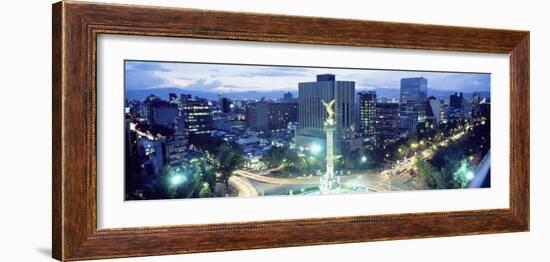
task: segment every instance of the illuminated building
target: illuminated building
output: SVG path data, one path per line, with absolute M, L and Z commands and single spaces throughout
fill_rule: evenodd
M 427 82 L 428 80 L 422 77 L 416 78 L 405 78 L 401 79 L 400 94 L 400 129 L 412 130 L 416 129 L 418 123 L 424 123 L 426 115 Z
M 211 108 L 207 100 L 195 97 L 195 99 L 188 99 L 181 101 L 181 112 L 184 128 L 191 134 L 209 134 L 211 130 L 212 126 Z
M 298 126 L 296 134 L 296 143 L 298 147 L 306 148 L 315 143 L 325 144 L 326 133 L 324 130 L 323 123 L 327 117 L 327 113 L 323 106 L 321 100 L 326 102 L 335 100 L 334 108 L 335 114 L 335 128 L 334 140 L 337 145 L 335 151 L 338 153 L 344 150 L 352 150 L 360 146 L 360 140 L 356 139 L 354 110 L 355 106 L 355 82 L 351 81 L 336 81 L 335 76 L 331 74 L 325 74 L 321 75 L 317 75 L 317 81 L 299 83 L 299 96 L 298 94 L 299 105 Z
M 376 104 L 377 102 L 376 91 L 368 91 L 366 92 L 362 92 L 358 93 L 359 113 L 359 122 L 360 132 L 362 137 L 371 137 L 375 135 Z
M 379 140 L 393 139 L 398 135 L 399 125 L 399 103 L 376 103 L 376 117 L 374 126 L 376 138 Z

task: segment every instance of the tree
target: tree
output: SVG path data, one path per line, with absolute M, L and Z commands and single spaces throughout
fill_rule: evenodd
M 426 161 L 421 159 L 417 158 L 415 162 L 419 175 L 428 186 L 435 189 L 446 189 L 450 187 L 444 175 Z
M 356 150 L 343 154 L 341 158 L 338 159 L 338 163 L 337 168 L 344 169 L 352 169 L 356 168 L 356 164 L 360 161 L 361 154 L 359 149 L 356 149 Z
M 218 171 L 220 172 L 222 181 L 228 188 L 228 181 L 233 172 L 244 163 L 244 161 L 239 151 L 224 143 L 219 149 L 217 156 Z
M 280 166 L 286 158 L 286 152 L 288 148 L 286 147 L 271 147 L 265 154 L 261 159 L 261 161 L 265 163 L 267 167 L 272 168 L 274 168 Z

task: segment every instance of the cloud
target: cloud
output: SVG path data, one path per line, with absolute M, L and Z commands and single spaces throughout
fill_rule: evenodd
M 177 79 L 182 80 L 193 80 L 193 78 L 185 77 L 177 77 Z
M 386 71 L 378 70 L 376 71 L 367 71 L 365 80 L 359 80 L 357 86 L 362 87 L 400 89 L 400 78 L 415 77 L 425 77 L 428 81 L 428 89 L 455 91 L 469 92 L 478 91 L 490 91 L 490 74 L 472 73 L 457 73 L 410 71 Z
M 163 67 L 161 63 L 153 62 L 146 62 L 126 61 L 125 80 L 125 88 L 131 90 L 135 90 L 148 89 L 162 87 L 170 83 L 168 80 L 162 77 L 157 75 L 158 72 L 169 72 L 170 70 L 164 67 Z
M 126 64 L 127 68 L 131 70 L 141 71 L 148 72 L 170 72 L 171 70 L 167 68 L 164 67 L 161 62 L 143 62 L 127 61 Z
M 209 90 L 214 89 L 218 87 L 223 86 L 223 83 L 219 80 L 208 81 L 205 79 L 198 79 L 193 83 L 185 87 L 187 89 L 205 90 Z
M 167 80 L 161 77 L 155 75 L 154 72 L 148 71 L 130 70 L 126 70 L 125 75 L 125 88 L 131 90 L 149 89 L 152 88 L 161 87 L 169 83 Z
M 184 63 L 142 62 L 126 61 L 126 89 L 148 89 L 175 86 L 183 89 L 212 92 L 269 91 L 296 90 L 299 82 L 315 81 L 315 75 L 325 73 L 335 74 L 337 80 L 355 81 L 357 90 L 388 89 L 394 89 L 399 90 L 401 78 L 422 76 L 428 79 L 428 89 L 469 92 L 476 91 L 490 91 L 490 74 L 433 72 L 419 71 L 373 70 L 328 68 L 289 67 L 279 66 L 266 66 Z
M 490 74 L 442 74 L 441 77 L 432 77 L 432 79 L 428 78 L 428 86 L 433 89 L 446 90 L 457 91 L 462 92 L 485 91 L 490 91 Z
M 236 76 L 243 77 L 254 77 L 261 76 L 278 77 L 301 76 L 305 76 L 311 73 L 310 69 L 305 68 L 289 67 L 260 67 L 258 68 L 245 70 Z

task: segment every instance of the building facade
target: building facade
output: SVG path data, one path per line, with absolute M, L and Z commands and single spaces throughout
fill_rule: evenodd
M 183 122 L 185 128 L 189 134 L 209 134 L 212 128 L 212 124 L 211 109 L 209 104 L 207 100 L 195 97 L 194 99 L 191 98 L 181 101 L 181 114 Z
M 149 122 L 153 124 L 162 126 L 168 128 L 173 128 L 179 116 L 179 110 L 177 105 L 175 104 L 168 103 L 164 101 L 160 101 L 155 103 L 150 107 L 151 109 L 149 117 Z
M 422 77 L 415 78 L 405 78 L 401 79 L 400 94 L 400 129 L 414 130 L 419 123 L 425 123 L 426 113 L 426 106 L 427 90 L 428 80 Z
M 471 116 L 474 117 L 478 117 L 480 114 L 480 109 L 481 97 L 479 92 L 474 92 L 472 96 L 472 107 Z
M 376 115 L 375 126 L 374 126 L 376 138 L 381 141 L 391 139 L 393 139 L 399 135 L 399 103 L 376 103 Z
M 282 101 L 285 102 L 293 102 L 294 98 L 293 99 L 293 94 L 290 92 L 288 92 L 284 94 L 283 97 Z
M 251 129 L 262 134 L 268 135 L 272 132 L 282 131 L 286 129 L 289 123 L 298 121 L 298 103 L 278 103 L 266 101 L 261 101 L 248 104 L 246 108 L 246 121 Z
M 300 147 L 307 148 L 313 143 L 325 143 L 324 121 L 327 119 L 327 113 L 322 101 L 328 102 L 335 100 L 333 108 L 335 113 L 335 132 L 334 137 L 336 142 L 347 148 L 353 148 L 357 147 L 356 136 L 354 111 L 355 105 L 355 82 L 351 81 L 336 81 L 335 76 L 331 74 L 318 75 L 315 82 L 307 82 L 299 83 L 299 106 L 298 125 L 296 135 L 296 144 Z M 337 152 L 342 148 L 338 147 Z
M 174 132 L 172 136 L 167 139 L 165 143 L 165 151 L 167 156 L 166 162 L 172 167 L 176 167 L 181 166 L 184 162 L 186 158 L 187 154 L 186 153 L 189 146 L 188 135 L 187 131 L 183 127 L 183 125 L 176 124 L 174 128 Z
M 230 113 L 231 111 L 231 105 L 232 101 L 228 98 L 224 97 L 220 97 L 219 102 L 220 111 L 224 113 Z
M 450 121 L 456 121 L 460 120 L 464 118 L 464 100 L 463 93 L 456 93 L 452 95 L 450 95 L 449 106 L 447 115 L 447 119 Z
M 377 99 L 375 91 L 369 91 L 365 92 L 361 92 L 357 94 L 358 98 L 359 108 L 359 128 L 361 136 L 365 138 L 367 137 L 371 137 L 375 135 L 376 108 Z
M 434 127 L 438 127 L 440 123 L 440 116 L 441 118 L 440 109 L 440 101 L 438 101 L 436 97 L 431 96 L 427 99 L 426 106 L 426 121 L 429 125 Z

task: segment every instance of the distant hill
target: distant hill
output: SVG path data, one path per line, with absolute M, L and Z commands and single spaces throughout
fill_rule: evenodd
M 248 91 L 242 92 L 222 93 L 218 93 L 199 91 L 187 90 L 179 88 L 160 88 L 156 89 L 136 90 L 128 90 L 126 93 L 126 99 L 138 99 L 140 100 L 152 94 L 154 94 L 164 99 L 168 99 L 169 93 L 184 94 L 189 94 L 193 96 L 197 96 L 202 98 L 206 98 L 212 100 L 218 99 L 218 95 L 232 99 L 245 99 L 252 100 L 261 99 L 263 96 L 267 99 L 275 99 L 282 98 L 284 93 L 289 91 L 276 91 L 266 92 Z M 297 91 L 295 92 L 290 92 L 297 98 Z
M 399 98 L 400 94 L 400 90 L 398 89 L 382 88 L 378 88 L 373 90 L 376 91 L 377 97 L 382 98 L 382 97 L 391 98 Z M 448 97 L 453 94 L 455 93 L 455 91 L 445 90 L 428 89 L 428 96 L 434 96 L 440 98 Z M 490 97 L 490 92 L 481 91 L 480 94 L 483 97 Z M 467 97 L 471 97 L 473 93 L 469 93 L 463 92 L 463 95 Z
M 222 93 L 220 94 L 211 92 L 187 90 L 175 87 L 168 88 L 164 88 L 140 90 L 130 90 L 126 92 L 126 99 L 136 99 L 141 100 L 150 95 L 154 94 L 164 99 L 168 99 L 169 93 L 173 93 L 180 94 L 184 93 L 212 100 L 218 99 L 218 95 L 232 99 L 242 99 L 255 100 L 264 97 L 267 99 L 277 99 L 282 98 L 287 91 L 272 91 L 268 92 L 248 91 L 242 92 Z M 379 98 L 385 97 L 388 98 L 398 98 L 400 94 L 400 89 L 382 88 L 373 89 L 375 90 Z M 439 98 L 448 97 L 456 92 L 454 91 L 428 89 L 428 96 L 434 96 Z M 480 92 L 481 97 L 490 97 L 490 92 Z M 296 97 L 298 97 L 298 90 L 290 92 Z M 471 97 L 473 93 L 464 93 L 464 96 Z

